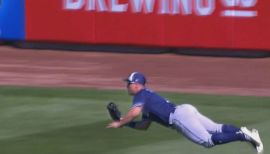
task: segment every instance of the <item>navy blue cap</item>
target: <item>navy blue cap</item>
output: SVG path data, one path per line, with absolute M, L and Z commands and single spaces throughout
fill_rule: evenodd
M 128 78 L 123 81 L 125 81 L 129 83 L 129 84 L 134 83 L 138 83 L 144 85 L 145 85 L 146 81 L 146 80 L 145 76 L 141 73 L 137 72 L 132 72 L 128 77 Z

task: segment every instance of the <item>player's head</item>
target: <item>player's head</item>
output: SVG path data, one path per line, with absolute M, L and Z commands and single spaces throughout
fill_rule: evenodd
M 145 76 L 141 73 L 137 72 L 133 72 L 128 76 L 129 77 L 123 80 L 127 82 L 127 88 L 130 95 L 133 95 L 140 91 L 143 87 L 144 89 L 145 83 L 146 85 L 146 80 Z

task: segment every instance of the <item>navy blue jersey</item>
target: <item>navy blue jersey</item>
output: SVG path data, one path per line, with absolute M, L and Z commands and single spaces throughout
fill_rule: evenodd
M 153 121 L 157 122 L 165 126 L 170 126 L 169 123 L 169 117 L 171 112 L 172 114 L 175 110 L 175 105 L 156 93 L 147 89 L 143 89 L 140 91 L 135 95 L 133 99 L 133 103 L 132 107 L 143 106 L 143 119 L 149 119 Z

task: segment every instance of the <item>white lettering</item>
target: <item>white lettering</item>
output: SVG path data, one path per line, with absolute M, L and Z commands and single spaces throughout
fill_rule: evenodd
M 183 15 L 187 15 L 192 14 L 192 1 L 190 0 L 173 0 L 172 7 L 172 14 L 178 14 L 180 13 L 179 9 L 180 10 L 179 8 L 181 8 L 181 11 Z
M 257 1 L 258 0 L 223 0 L 223 4 L 228 7 L 234 7 L 238 6 L 243 7 L 252 7 L 256 5 Z
M 169 3 L 169 1 L 167 0 L 160 0 L 159 14 L 170 14 Z
M 257 1 L 258 0 L 241 0 L 240 2 L 240 6 L 245 7 L 254 7 L 256 5 Z
M 87 10 L 91 10 L 89 11 L 95 10 L 95 0 L 89 0 Z
M 108 8 L 105 2 L 103 1 L 105 0 L 88 0 L 88 3 L 87 10 L 91 11 L 96 10 L 96 6 L 97 8 L 97 10 L 101 12 L 109 10 L 108 9 Z
M 73 0 L 65 0 L 64 5 L 64 9 L 75 10 L 81 9 L 82 8 L 84 4 L 84 0 L 75 0 L 77 1 Z
M 211 15 L 213 12 L 215 8 L 215 0 L 195 0 L 195 11 L 197 15 L 202 16 Z M 207 2 L 206 5 L 203 5 L 206 3 L 202 3 L 205 1 Z
M 111 6 L 111 11 L 114 12 L 126 12 L 127 10 L 128 4 L 119 4 L 118 0 L 110 0 L 111 4 L 110 2 Z
M 239 4 L 239 0 L 223 0 L 224 5 L 227 7 L 234 7 L 238 5 Z
M 225 7 L 238 7 L 249 8 L 255 6 L 257 2 L 257 0 L 223 0 L 223 5 L 224 3 Z M 232 10 L 228 9 L 230 10 L 226 10 L 222 12 L 222 16 L 233 17 L 256 17 L 257 15 L 257 11 L 249 10 Z
M 129 1 L 131 2 L 132 11 L 136 13 L 142 12 L 142 8 L 144 7 L 144 12 L 147 13 L 152 13 L 154 8 L 154 0 L 133 0 Z
M 246 17 L 250 18 L 251 17 L 255 17 L 257 16 L 257 12 L 255 11 L 247 11 L 233 10 L 226 10 L 222 12 L 222 16 L 231 17 Z
M 207 16 L 212 15 L 215 10 L 216 6 L 216 0 L 126 0 L 125 2 L 117 0 L 63 0 L 63 8 L 67 10 L 81 10 L 103 12 L 107 11 L 110 12 L 116 12 L 120 13 L 129 11 L 128 9 L 133 13 L 154 13 L 158 14 L 162 14 L 167 15 L 165 14 L 175 15 L 179 14 L 184 15 L 189 15 L 194 14 L 198 16 Z M 230 17 L 255 17 L 258 15 L 258 11 L 254 10 L 258 0 L 221 0 L 222 4 L 225 9 L 220 11 L 221 16 Z M 247 10 L 247 8 L 251 8 L 251 10 Z

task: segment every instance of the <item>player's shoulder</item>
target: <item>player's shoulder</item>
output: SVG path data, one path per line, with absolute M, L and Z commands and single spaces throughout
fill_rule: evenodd
M 150 90 L 145 88 L 143 89 L 136 94 L 135 97 L 145 97 L 151 94 L 152 93 L 154 93 Z
M 153 90 L 146 88 L 143 90 L 147 93 L 155 93 Z
M 155 94 L 155 92 L 149 89 L 145 88 L 146 89 L 141 90 L 140 95 L 150 95 Z

